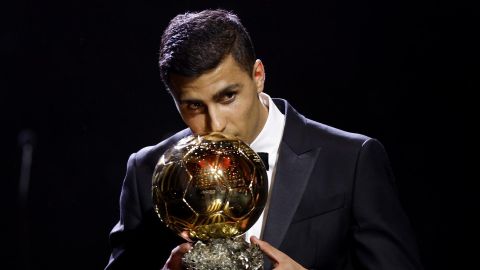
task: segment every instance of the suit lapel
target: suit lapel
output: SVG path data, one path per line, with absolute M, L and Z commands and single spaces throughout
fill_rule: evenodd
M 278 249 L 283 240 L 304 192 L 309 178 L 315 164 L 320 149 L 315 149 L 311 151 L 298 155 L 286 144 L 282 142 L 280 147 L 279 158 L 276 167 L 276 174 L 273 187 L 271 193 L 267 218 L 264 231 L 263 239 Z
M 312 172 L 319 153 L 321 148 L 311 147 L 306 129 L 306 120 L 303 116 L 299 114 L 284 100 L 274 99 L 276 105 L 285 112 L 286 119 L 286 123 L 282 140 L 279 149 L 279 153 L 273 185 L 270 196 L 268 212 L 263 235 L 263 239 L 272 245 L 277 248 L 281 245 L 291 221 L 300 202 L 308 181 Z

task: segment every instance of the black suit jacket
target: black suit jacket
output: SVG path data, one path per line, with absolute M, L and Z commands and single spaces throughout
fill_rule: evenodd
M 345 132 L 310 120 L 297 113 L 285 100 L 274 99 L 275 103 L 286 116 L 285 130 L 279 150 L 279 155 L 264 231 L 263 238 L 308 269 L 380 269 L 384 270 L 407 269 L 421 269 L 416 245 L 408 219 L 401 207 L 388 159 L 383 147 L 378 141 L 362 135 Z M 130 156 L 120 199 L 120 220 L 110 234 L 112 253 L 107 269 L 160 269 L 174 247 L 183 241 L 162 225 L 153 210 L 151 195 L 151 180 L 155 164 L 164 151 L 183 137 L 190 134 L 189 130 L 184 130 L 155 146 L 145 148 Z M 268 259 L 265 264 L 266 269 L 272 268 Z

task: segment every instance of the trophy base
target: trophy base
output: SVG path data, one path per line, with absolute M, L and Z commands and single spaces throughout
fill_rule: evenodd
M 196 242 L 191 250 L 183 256 L 183 262 L 186 269 L 191 270 L 221 270 L 225 269 L 232 270 L 259 270 L 263 269 L 263 255 L 258 245 L 251 245 L 244 240 L 242 236 L 234 238 L 226 238 L 212 239 L 204 242 L 200 241 Z

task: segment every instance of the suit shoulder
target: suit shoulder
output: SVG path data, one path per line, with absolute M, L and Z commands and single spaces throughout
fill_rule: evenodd
M 155 145 L 145 147 L 136 152 L 135 155 L 137 166 L 143 164 L 154 165 L 165 151 L 176 143 L 181 139 L 191 134 L 189 129 L 185 129 L 180 131 L 173 135 L 167 138 Z
M 337 128 L 321 123 L 315 121 L 310 119 L 306 119 L 306 127 L 309 134 L 317 139 L 314 141 L 318 142 L 319 146 L 334 145 L 339 146 L 343 145 L 349 147 L 359 148 L 372 138 L 368 136 L 361 134 L 347 131 Z

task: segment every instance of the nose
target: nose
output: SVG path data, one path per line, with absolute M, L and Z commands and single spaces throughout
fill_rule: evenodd
M 225 130 L 226 124 L 226 120 L 223 114 L 218 110 L 214 108 L 209 108 L 208 111 L 207 123 L 208 131 L 211 132 L 222 132 Z

